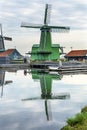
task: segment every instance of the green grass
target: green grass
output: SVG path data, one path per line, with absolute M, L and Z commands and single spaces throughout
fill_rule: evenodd
M 67 121 L 68 125 L 72 126 L 70 127 L 77 125 L 77 124 L 81 124 L 82 125 L 84 123 L 85 119 L 84 115 L 79 113 L 80 114 L 78 114 L 74 117 L 73 118 L 69 118 Z
M 87 106 L 85 106 L 85 107 L 81 109 L 81 113 L 86 112 L 87 112 Z
M 87 107 L 86 105 L 83 109 L 82 107 L 81 113 L 76 114 L 75 117 L 69 118 L 67 121 L 67 125 L 62 128 L 61 130 L 87 130 Z

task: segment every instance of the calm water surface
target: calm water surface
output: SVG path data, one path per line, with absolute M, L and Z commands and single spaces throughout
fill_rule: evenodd
M 67 118 L 72 116 L 79 112 L 80 112 L 81 108 L 87 105 L 87 75 L 85 74 L 66 75 L 52 74 L 46 74 L 33 72 L 31 73 L 24 73 L 24 70 L 20 70 L 16 72 L 0 71 L 0 130 L 51 130 L 60 130 L 66 123 Z

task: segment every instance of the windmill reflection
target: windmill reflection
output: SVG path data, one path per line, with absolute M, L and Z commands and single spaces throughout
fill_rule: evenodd
M 5 75 L 6 71 L 4 70 L 0 70 L 0 82 L 1 92 L 1 96 L 2 98 L 3 94 L 4 85 L 6 85 L 13 82 L 11 81 L 13 80 L 5 80 Z
M 34 81 L 40 80 L 41 93 L 40 97 L 33 97 L 25 99 L 22 99 L 22 101 L 33 100 L 44 99 L 45 101 L 45 111 L 47 119 L 48 120 L 52 119 L 51 118 L 51 113 L 50 104 L 50 100 L 47 100 L 49 99 L 53 100 L 51 99 L 69 99 L 70 98 L 70 94 L 68 93 L 62 93 L 56 94 L 56 95 L 52 93 L 52 81 L 55 80 L 61 80 L 62 79 L 62 75 L 60 75 L 57 73 L 44 72 L 36 70 L 31 70 L 31 72 L 30 72 L 32 75 L 32 79 L 36 80 Z M 25 76 L 27 73 L 25 70 L 24 72 Z

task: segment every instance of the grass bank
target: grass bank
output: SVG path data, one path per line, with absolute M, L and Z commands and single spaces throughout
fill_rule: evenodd
M 87 106 L 85 106 L 85 107 L 81 109 L 81 112 L 77 114 L 73 117 L 72 118 L 68 118 L 67 123 L 68 124 L 61 129 L 62 130 L 87 130 Z

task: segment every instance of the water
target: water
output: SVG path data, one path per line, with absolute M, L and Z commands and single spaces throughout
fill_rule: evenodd
M 0 99 L 0 130 L 51 130 L 60 130 L 66 123 L 67 118 L 68 118 L 80 112 L 81 108 L 87 105 L 87 75 L 85 74 L 65 75 L 60 75 L 57 73 L 50 73 L 52 74 L 45 73 L 29 72 L 26 74 L 24 70 L 20 70 L 16 72 L 0 71 Z

